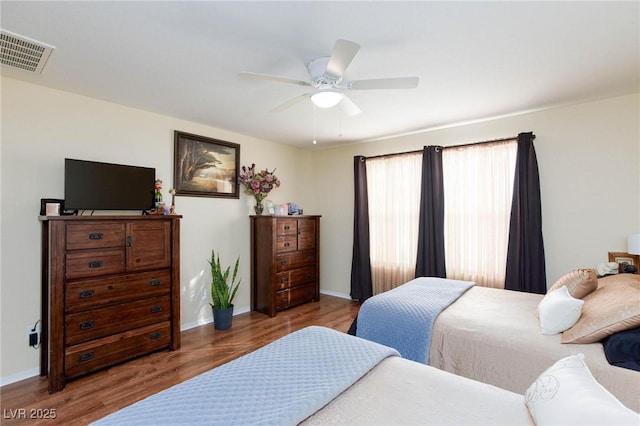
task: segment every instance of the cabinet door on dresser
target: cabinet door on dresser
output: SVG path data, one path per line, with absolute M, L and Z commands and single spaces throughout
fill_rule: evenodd
M 43 343 L 41 362 L 41 375 L 49 375 L 49 392 L 54 393 L 64 388 L 67 380 L 160 349 L 176 349 L 180 347 L 179 324 L 180 319 L 179 248 L 179 216 L 163 217 L 82 217 L 74 216 L 43 219 L 43 251 L 42 314 L 44 330 L 43 335 L 48 337 Z
M 251 270 L 252 292 L 252 309 L 274 317 L 278 311 L 306 302 L 319 300 L 319 216 L 251 216 L 251 247 L 252 253 Z
M 127 270 L 131 271 L 144 270 L 169 267 L 171 264 L 171 224 L 168 222 L 136 222 L 127 224 Z

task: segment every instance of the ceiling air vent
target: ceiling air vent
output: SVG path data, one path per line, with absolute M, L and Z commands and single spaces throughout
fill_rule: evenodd
M 54 48 L 54 47 L 38 41 L 1 29 L 0 30 L 0 62 L 1 64 L 33 73 L 42 73 L 44 67 Z

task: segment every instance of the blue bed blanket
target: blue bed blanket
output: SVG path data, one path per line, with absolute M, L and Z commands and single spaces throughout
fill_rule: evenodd
M 428 364 L 431 335 L 433 324 L 438 314 L 455 301 L 470 288 L 476 284 L 472 282 L 430 277 L 421 277 L 413 280 L 401 286 L 369 298 L 362 304 L 357 317 L 357 336 L 375 342 L 397 349 L 404 358 L 423 363 Z
M 386 357 L 400 355 L 393 349 L 324 327 L 311 326 L 288 335 L 246 355 L 147 398 L 97 421 L 96 425 L 295 425 L 320 409 L 349 387 Z

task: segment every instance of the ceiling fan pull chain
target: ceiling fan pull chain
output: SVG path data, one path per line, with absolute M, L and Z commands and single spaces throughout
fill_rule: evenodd
M 317 131 L 316 126 L 316 110 L 317 108 L 315 104 L 313 104 L 313 144 L 315 145 L 317 144 L 316 135 Z

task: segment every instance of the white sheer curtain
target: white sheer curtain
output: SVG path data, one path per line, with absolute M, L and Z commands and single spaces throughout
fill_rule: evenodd
M 393 288 L 414 278 L 417 249 L 422 153 L 418 152 L 384 157 L 367 159 L 367 186 L 369 199 L 370 251 L 373 291 L 374 295 Z
M 445 206 L 445 245 L 447 278 L 473 281 L 482 286 L 504 288 L 507 248 L 517 148 L 517 140 L 487 144 L 470 145 L 457 148 L 448 148 L 443 151 L 443 174 Z

